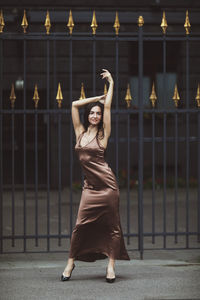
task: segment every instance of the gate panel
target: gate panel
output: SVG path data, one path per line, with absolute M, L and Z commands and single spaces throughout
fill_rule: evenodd
M 102 93 L 103 88 L 96 77 L 107 61 L 107 69 L 112 69 L 115 81 L 115 92 L 112 111 L 112 134 L 108 151 L 108 160 L 115 173 L 120 186 L 120 207 L 123 231 L 127 241 L 128 250 L 139 250 L 141 260 L 145 249 L 188 249 L 199 248 L 200 234 L 200 104 L 196 105 L 195 98 L 200 101 L 200 86 L 196 96 L 194 92 L 193 82 L 197 83 L 197 78 L 191 73 L 192 65 L 190 55 L 194 48 L 193 44 L 200 43 L 200 34 L 167 33 L 163 34 L 145 32 L 141 16 L 139 20 L 138 32 L 111 34 L 109 32 L 92 34 L 84 33 L 75 33 L 69 34 L 58 32 L 52 34 L 34 33 L 20 34 L 13 32 L 0 33 L 0 218 L 1 253 L 26 252 L 48 252 L 65 251 L 69 248 L 71 234 L 74 226 L 80 198 L 83 179 L 74 150 L 75 137 L 74 136 L 70 109 L 72 101 L 77 98 L 82 79 L 86 81 L 82 85 L 88 93 L 93 95 Z M 7 46 L 10 41 L 20 43 L 21 55 L 21 63 L 19 67 L 23 74 L 23 86 L 22 90 L 11 89 L 13 73 L 8 68 L 10 58 L 7 52 Z M 151 78 L 146 75 L 146 58 L 148 42 L 160 47 L 162 62 L 162 68 L 153 74 L 155 78 Z M 177 45 L 180 42 L 180 53 L 184 52 L 184 67 L 185 77 L 177 78 L 182 72 L 178 71 L 170 77 L 168 69 L 170 43 Z M 41 53 L 34 57 L 31 51 L 33 43 L 38 44 Z M 128 62 L 124 49 L 129 46 L 133 53 Z M 132 66 L 137 66 L 137 76 L 132 70 L 124 67 L 126 62 Z M 168 96 L 170 79 L 173 85 L 174 95 Z M 89 48 L 90 58 L 85 55 Z M 179 103 L 177 107 L 173 104 L 173 100 Z M 156 99 L 157 90 L 161 95 Z M 40 72 L 36 71 L 38 63 Z M 90 72 L 84 71 L 87 66 Z M 177 90 L 173 84 L 177 82 Z M 9 97 L 11 101 L 15 101 L 12 106 Z M 137 58 L 137 63 L 132 61 Z M 153 105 L 154 99 L 157 104 Z

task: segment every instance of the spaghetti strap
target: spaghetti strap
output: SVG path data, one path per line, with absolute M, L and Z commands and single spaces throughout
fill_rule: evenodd
M 78 136 L 77 141 L 78 142 L 79 141 L 81 137 L 84 133 L 86 131 L 84 131 Z

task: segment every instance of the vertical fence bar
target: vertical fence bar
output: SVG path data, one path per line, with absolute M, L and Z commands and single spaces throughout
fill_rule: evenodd
M 50 105 L 49 101 L 50 97 L 49 76 L 49 59 L 50 52 L 49 45 L 50 42 L 48 38 L 46 44 L 46 80 L 47 92 L 46 97 L 47 103 L 46 101 L 47 116 L 46 120 L 47 124 L 46 130 L 47 138 L 47 150 L 46 148 L 47 154 L 47 158 L 46 156 L 47 162 L 47 172 L 46 176 L 47 184 L 47 213 L 48 211 L 47 220 L 47 246 L 48 252 L 50 249 L 50 236 L 49 238 L 50 232 L 50 118 L 49 111 Z
M 197 159 L 198 167 L 197 173 L 198 171 L 198 190 L 197 195 L 198 199 L 197 203 L 198 207 L 197 220 L 198 227 L 197 230 L 198 234 L 197 237 L 197 241 L 200 242 L 200 111 L 198 111 L 198 116 L 197 114 L 198 120 L 198 139 L 197 144 L 198 142 L 198 146 L 197 150 L 198 148 L 197 157 L 198 155 Z
M 62 172 L 61 161 L 62 153 L 61 146 L 62 148 L 61 141 L 61 114 L 59 110 L 58 117 L 58 189 L 59 187 L 58 196 L 58 235 L 59 237 L 58 242 L 58 246 L 61 246 L 61 188 Z
M 119 183 L 119 138 L 118 125 L 119 121 L 118 106 L 119 108 L 118 101 L 118 97 L 119 79 L 119 42 L 118 35 L 116 35 L 115 45 L 116 51 L 116 62 L 115 67 L 116 65 L 115 76 L 115 96 L 116 104 L 115 125 L 115 146 L 116 156 L 115 171 L 117 180 Z
M 163 115 L 163 247 L 166 248 L 166 112 L 164 112 Z M 164 34 L 163 36 L 163 92 L 164 108 L 166 108 L 167 107 L 166 102 L 166 39 Z
M 38 118 L 37 109 L 35 109 L 35 143 L 35 236 L 36 234 L 35 246 L 38 247 Z
M 175 220 L 174 225 L 175 239 L 175 243 L 179 242 L 178 241 L 178 237 L 177 233 L 178 229 L 178 203 L 177 205 L 178 197 L 178 114 L 176 110 L 174 117 L 175 117 L 175 152 L 175 187 L 175 192 L 174 197 L 175 195 L 174 210 L 174 218 Z
M 3 116 L 2 112 L 3 108 L 3 86 L 4 85 L 0 84 L 0 253 L 3 253 L 3 131 L 2 133 L 3 127 Z M 3 83 L 3 41 L 4 40 L 0 39 L 0 82 Z
M 154 245 L 155 241 L 155 112 L 153 109 L 152 116 L 152 242 Z
M 12 134 L 11 132 L 12 141 L 11 145 L 12 149 L 12 176 L 11 174 L 12 182 L 12 247 L 16 246 L 15 245 L 15 133 L 14 129 L 15 125 L 15 121 L 14 108 L 12 108 L 11 122 L 11 126 Z
M 139 72 L 139 84 L 138 88 L 139 94 L 139 106 L 138 123 L 139 127 L 138 134 L 139 139 L 138 144 L 139 147 L 138 152 L 139 159 L 138 160 L 138 184 L 139 182 L 138 189 L 138 228 L 139 232 L 138 236 L 139 238 L 138 243 L 140 254 L 140 259 L 143 259 L 143 144 L 144 140 L 143 123 L 143 26 L 140 26 L 138 30 L 138 50 Z
M 186 115 L 186 248 L 189 248 L 189 171 L 190 173 L 189 166 L 189 161 L 190 151 L 189 146 L 190 148 L 189 141 L 189 113 L 187 110 Z M 186 38 L 186 108 L 188 111 L 189 107 L 189 35 L 187 35 Z
M 25 35 L 24 34 L 23 47 L 23 52 L 24 56 L 23 61 L 23 66 L 24 82 L 23 101 L 24 114 L 23 115 L 23 159 L 24 157 L 23 164 L 23 169 L 24 167 L 23 173 L 24 177 L 23 179 L 24 183 L 23 198 L 23 224 L 24 238 L 23 245 L 24 247 L 23 252 L 26 252 L 27 248 L 26 239 L 26 227 L 27 223 L 26 212 L 26 192 L 27 194 L 26 184 L 27 180 L 26 175 L 27 177 L 26 170 L 26 111 L 25 113 L 26 107 L 26 49 L 27 43 Z
M 54 38 L 53 43 L 53 80 L 54 84 L 53 87 L 54 91 L 53 92 L 54 97 L 53 106 L 55 110 L 56 108 L 56 100 L 55 102 L 56 96 L 56 92 L 57 76 L 56 60 L 57 57 L 55 56 L 57 56 L 56 51 L 56 41 Z
M 130 244 L 130 114 L 128 111 L 127 120 L 127 243 Z
M 71 238 L 73 227 L 73 217 L 72 219 L 73 207 L 73 172 L 73 148 L 72 150 L 73 142 L 73 134 L 72 129 L 73 131 L 72 124 L 72 116 L 70 115 L 70 154 L 70 236 Z M 70 58 L 69 65 L 69 84 L 70 102 L 70 108 L 71 110 L 72 100 L 72 35 L 69 41 L 69 60 Z
M 92 43 L 93 47 L 93 74 L 92 72 L 93 80 L 93 94 L 95 97 L 96 93 L 96 38 L 94 34 L 93 37 Z
M 163 117 L 163 248 L 166 248 L 166 112 L 164 112 Z

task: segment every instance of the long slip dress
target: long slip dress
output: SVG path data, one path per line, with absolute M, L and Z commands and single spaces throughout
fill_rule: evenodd
M 84 174 L 84 185 L 82 189 L 82 193 L 76 223 L 72 233 L 69 255 L 69 258 L 73 258 L 76 260 L 91 262 L 109 257 L 113 259 L 124 260 L 130 260 L 125 247 L 123 235 L 121 227 L 119 212 L 119 190 L 114 173 L 108 165 L 104 158 L 105 149 L 99 144 L 97 136 L 95 136 L 86 146 L 81 146 L 80 142 L 84 132 L 79 137 L 76 144 L 75 149 L 81 164 Z

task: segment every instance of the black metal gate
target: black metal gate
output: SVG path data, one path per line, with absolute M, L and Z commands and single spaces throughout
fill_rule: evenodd
M 94 96 L 98 90 L 96 86 L 97 68 L 97 43 L 111 42 L 114 50 L 113 57 L 115 63 L 115 98 L 112 111 L 112 135 L 110 141 L 110 153 L 114 153 L 110 160 L 121 188 L 121 207 L 123 230 L 129 250 L 139 250 L 141 259 L 145 249 L 188 249 L 199 248 L 200 234 L 200 85 L 196 85 L 197 95 L 190 87 L 190 43 L 200 41 L 199 34 L 189 34 L 189 24 L 186 16 L 186 33 L 165 33 L 165 17 L 163 21 L 163 34 L 144 32 L 143 17 L 138 17 L 138 32 L 118 33 L 119 25 L 116 15 L 115 29 L 117 34 L 95 32 L 95 19 L 93 19 L 93 33 L 73 33 L 73 22 L 69 23 L 70 33 L 26 33 L 4 32 L 0 33 L 0 207 L 1 219 L 0 223 L 1 253 L 34 252 L 48 252 L 65 251 L 69 244 L 80 196 L 80 183 L 76 178 L 80 178 L 73 152 L 74 138 L 71 120 L 70 105 L 73 100 L 73 57 L 74 45 L 77 41 L 90 42 L 92 54 L 92 91 Z M 160 102 L 159 96 L 156 103 L 156 87 L 153 85 L 150 95 L 151 107 L 146 107 L 144 76 L 143 71 L 145 66 L 143 49 L 146 44 L 159 42 L 161 47 L 162 65 L 162 74 L 160 83 L 162 87 L 162 102 L 160 106 L 155 104 Z M 185 49 L 185 82 L 181 86 L 185 88 L 180 101 L 177 86 L 173 85 L 174 92 L 169 101 L 167 93 L 167 47 L 169 43 L 177 43 L 178 40 Z M 120 56 L 119 51 L 120 45 L 125 42 L 133 45 L 137 53 L 137 84 L 138 95 L 134 96 L 135 85 L 128 86 L 126 93 L 127 108 L 120 105 L 121 94 L 119 78 L 120 74 L 119 65 Z M 16 94 L 11 80 L 9 84 L 11 91 L 10 95 L 5 81 L 8 71 L 4 64 L 6 44 L 11 41 L 21 41 L 22 48 L 23 82 L 23 89 Z M 28 41 L 41 42 L 46 53 L 44 83 L 45 88 L 41 91 L 36 85 L 31 94 L 28 79 Z M 57 56 L 56 51 L 59 41 L 64 45 L 67 53 L 67 61 L 66 70 L 68 74 L 67 91 L 62 97 L 63 84 L 58 85 L 60 75 L 56 63 Z M 132 90 L 133 102 L 137 100 L 138 106 L 130 105 Z M 166 105 L 170 100 L 175 102 L 174 107 Z M 146 175 L 149 171 L 151 180 L 146 183 Z M 180 181 L 179 172 L 184 173 L 184 179 Z M 195 175 L 190 178 L 191 164 Z M 3 26 L 3 15 L 0 16 L 1 26 Z M 56 104 L 56 99 L 66 104 Z M 50 100 L 51 96 L 55 100 L 52 105 Z M 35 108 L 32 100 L 34 91 Z M 170 177 L 171 185 L 169 189 Z

